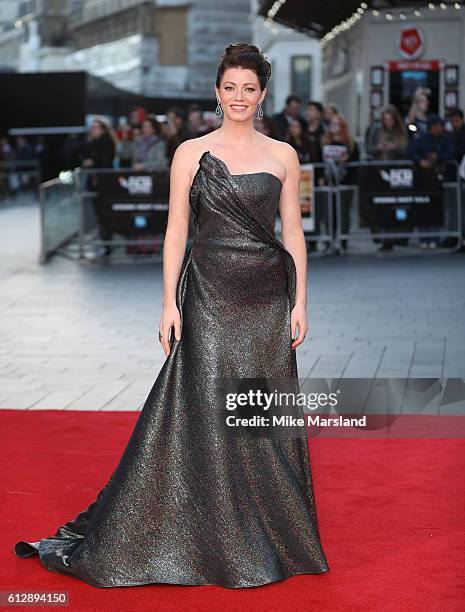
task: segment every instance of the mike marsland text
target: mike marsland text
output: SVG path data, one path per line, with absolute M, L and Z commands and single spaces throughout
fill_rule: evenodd
M 256 427 L 267 426 L 290 427 L 314 426 L 329 427 L 338 427 L 342 426 L 353 427 L 362 427 L 367 425 L 367 416 L 355 417 L 345 417 L 341 415 L 333 417 L 325 417 L 318 415 L 312 415 L 308 414 L 303 418 L 286 415 L 268 417 L 255 415 L 248 418 L 240 418 L 230 414 L 226 419 L 226 425 L 234 427 L 239 426 Z

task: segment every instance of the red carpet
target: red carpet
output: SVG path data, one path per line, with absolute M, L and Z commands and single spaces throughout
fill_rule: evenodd
M 160 585 L 99 589 L 72 578 L 45 570 L 37 556 L 27 559 L 15 558 L 12 548 L 18 539 L 36 540 L 54 533 L 57 527 L 86 507 L 105 483 L 125 447 L 138 413 L 1 410 L 2 440 L 2 533 L 0 590 L 69 591 L 71 610 L 131 611 L 148 610 L 210 610 L 323 611 L 463 612 L 465 608 L 465 439 L 441 439 L 311 439 L 310 448 L 321 536 L 330 567 L 328 574 L 299 576 L 263 587 L 235 590 L 218 587 L 190 587 Z

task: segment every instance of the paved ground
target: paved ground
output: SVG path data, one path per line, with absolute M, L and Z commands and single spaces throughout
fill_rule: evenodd
M 45 265 L 39 265 L 39 217 L 36 205 L 4 205 L 0 202 L 0 274 L 1 284 L 0 373 L 0 408 L 30 409 L 135 410 L 141 407 L 164 361 L 164 355 L 157 337 L 161 307 L 162 269 L 160 263 L 138 266 L 84 266 L 57 256 Z M 366 256 L 356 252 L 340 257 L 311 257 L 309 261 L 309 336 L 297 350 L 300 377 L 465 377 L 465 255 L 459 254 Z

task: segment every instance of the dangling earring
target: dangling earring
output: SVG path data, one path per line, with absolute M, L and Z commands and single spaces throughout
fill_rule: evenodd
M 259 102 L 258 105 L 257 115 L 258 119 L 262 119 L 263 117 L 263 110 L 261 102 Z
M 221 117 L 223 113 L 222 112 L 222 107 L 221 107 L 219 99 L 217 99 L 218 104 L 217 105 L 215 112 L 215 113 L 217 117 Z

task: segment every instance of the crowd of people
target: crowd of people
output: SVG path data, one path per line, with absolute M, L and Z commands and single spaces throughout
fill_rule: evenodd
M 316 184 L 322 186 L 326 181 L 325 172 L 317 165 L 323 162 L 335 162 L 339 184 L 357 184 L 357 173 L 354 167 L 346 164 L 362 160 L 388 161 L 395 160 L 411 160 L 416 167 L 434 175 L 440 180 L 457 181 L 457 167 L 460 179 L 465 180 L 465 124 L 463 111 L 458 108 L 450 110 L 445 118 L 429 111 L 429 92 L 424 88 L 418 88 L 413 97 L 411 107 L 404 119 L 395 105 L 390 104 L 385 107 L 367 129 L 360 147 L 350 129 L 348 123 L 334 104 L 323 105 L 317 101 L 308 101 L 304 116 L 301 111 L 301 100 L 295 95 L 288 96 L 282 111 L 263 121 L 267 133 L 272 137 L 289 142 L 295 149 L 302 164 L 309 163 L 317 164 L 315 173 Z M 349 232 L 352 195 L 350 191 L 341 191 L 341 227 L 343 235 Z M 326 207 L 319 202 L 318 193 L 315 201 L 317 234 L 326 213 Z M 379 241 L 381 251 L 392 250 L 394 244 L 406 244 L 406 240 L 386 240 Z M 456 203 L 448 200 L 449 229 L 453 229 Z M 437 239 L 421 240 L 422 248 L 436 248 L 439 244 Z M 443 246 L 452 246 L 456 243 L 454 238 L 442 241 Z M 342 240 L 341 247 L 344 251 L 347 247 L 347 240 Z M 337 218 L 333 206 L 333 219 Z
M 410 159 L 419 167 L 444 178 L 446 162 L 454 160 L 463 167 L 462 177 L 465 181 L 465 127 L 464 114 L 461 109 L 453 109 L 445 119 L 429 111 L 429 91 L 419 87 L 413 97 L 410 111 L 403 118 L 394 104 L 387 105 L 367 129 L 363 140 L 355 138 L 347 121 L 335 105 L 312 100 L 303 104 L 299 97 L 292 94 L 287 97 L 281 112 L 256 118 L 256 129 L 273 138 L 288 142 L 295 149 L 301 164 L 315 164 L 315 186 L 324 186 L 328 181 L 324 163 L 333 162 L 340 184 L 355 184 L 358 175 L 347 163 L 367 159 L 383 161 Z M 197 137 L 217 129 L 222 121 L 213 113 L 204 113 L 199 105 L 191 103 L 186 112 L 177 107 L 168 108 L 162 119 L 138 106 L 126 117 L 120 117 L 116 129 L 102 118 L 94 117 L 86 138 L 71 133 L 64 144 L 61 157 L 63 169 L 86 168 L 130 168 L 149 171 L 155 168 L 168 168 L 178 145 L 186 139 Z M 27 161 L 40 158 L 42 149 L 40 141 L 34 146 L 24 138 L 19 136 L 13 146 L 5 137 L 0 144 L 0 161 L 23 160 Z M 315 233 L 320 235 L 321 223 L 325 225 L 328 233 L 333 233 L 337 215 L 333 214 L 333 228 L 328 228 L 327 205 L 317 192 L 315 200 Z M 349 233 L 352 193 L 347 190 L 341 192 L 342 204 L 342 233 Z M 382 250 L 391 250 L 395 241 L 383 240 L 380 245 Z M 437 240 L 422 243 L 422 247 L 437 247 Z M 340 246 L 344 251 L 347 247 L 347 241 L 343 240 Z M 311 242 L 309 248 L 314 248 L 315 243 Z

